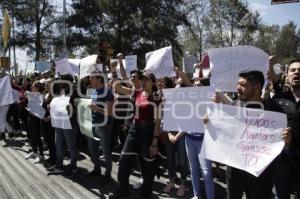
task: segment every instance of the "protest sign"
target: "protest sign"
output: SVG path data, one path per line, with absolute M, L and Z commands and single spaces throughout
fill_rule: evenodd
M 72 129 L 71 123 L 70 121 L 70 117 L 67 110 L 67 106 L 69 105 L 70 97 L 60 96 L 62 97 L 54 97 L 51 102 L 50 105 L 50 111 L 51 121 L 52 127 L 64 129 Z M 74 110 L 70 110 L 70 114 L 72 114 L 72 111 Z
M 96 64 L 97 66 L 96 62 L 97 58 L 98 55 L 94 54 L 95 55 L 91 55 L 81 59 L 80 66 L 80 78 L 83 78 L 87 76 L 90 76 L 91 72 L 95 71 L 96 69 Z M 102 67 L 101 70 L 102 72 Z
M 71 64 L 70 64 L 67 58 L 62 58 L 64 59 L 61 59 L 55 62 L 56 64 L 56 74 L 70 74 L 74 76 L 78 75 L 78 71 L 79 69 L 75 66 L 77 65 Z
M 42 73 L 50 69 L 51 65 L 52 64 L 48 61 L 37 61 L 35 62 L 36 68 L 36 70 L 40 72 L 38 73 Z
M 46 113 L 45 109 L 42 107 L 43 99 L 43 95 L 38 93 L 34 93 L 29 91 L 26 91 L 26 96 L 28 100 L 27 109 L 29 112 L 41 119 L 43 119 Z
M 132 55 L 128 56 L 125 56 L 125 65 L 123 65 L 127 67 L 125 67 L 128 78 L 130 75 L 130 71 L 135 70 L 137 70 L 137 55 Z
M 195 56 L 186 56 L 184 57 L 183 58 L 183 72 L 187 74 L 190 74 L 194 72 L 194 64 L 198 63 L 197 62 L 197 57 Z
M 239 73 L 242 71 L 251 70 L 255 70 L 262 71 L 265 75 L 269 67 L 269 57 L 267 53 L 260 49 L 252 46 L 239 46 L 235 47 L 217 48 L 208 50 L 209 57 L 210 61 L 211 71 L 211 77 L 210 81 L 211 85 L 223 91 L 232 92 L 236 92 L 236 88 L 237 82 L 239 78 Z
M 92 126 L 92 112 L 90 106 L 92 102 L 92 99 L 78 99 L 77 112 L 77 119 L 80 129 L 81 133 L 82 133 L 87 136 L 93 138 L 97 140 L 99 140 L 99 139 L 94 137 L 93 135 Z
M 155 74 L 156 78 L 162 78 L 166 76 L 168 77 L 172 77 L 176 76 L 176 74 L 173 69 L 174 66 L 172 54 L 172 50 L 171 46 L 163 48 L 162 48 L 158 50 L 150 52 L 146 54 L 146 64 L 145 71 Z
M 202 119 L 206 114 L 206 107 L 212 105 L 212 98 L 214 95 L 214 89 L 211 87 L 187 87 L 183 88 L 163 89 L 163 96 L 165 100 L 163 111 L 163 131 L 174 131 L 197 132 L 204 133 L 204 124 Z
M 73 72 L 74 77 L 75 75 L 78 76 L 80 71 L 79 72 L 80 68 L 79 69 L 80 65 L 81 59 L 68 59 L 68 61 L 70 64 L 71 68 Z
M 11 80 L 10 76 L 6 75 L 6 76 L 0 78 L 0 88 L 1 92 L 0 99 L 0 106 L 3 106 L 8 105 L 14 103 L 14 98 L 11 84 Z
M 231 166 L 245 171 L 255 176 L 259 176 L 268 166 L 281 152 L 284 146 L 284 142 L 281 137 L 282 130 L 287 127 L 287 118 L 285 114 L 257 109 L 252 109 L 235 106 L 221 104 L 214 107 L 208 107 L 207 109 L 209 121 L 206 127 L 206 132 L 204 138 L 204 143 L 201 152 L 205 158 Z

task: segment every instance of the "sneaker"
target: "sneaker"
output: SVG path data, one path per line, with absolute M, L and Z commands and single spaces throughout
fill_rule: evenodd
M 190 199 L 201 199 L 197 196 L 195 196 Z
M 45 166 L 47 171 L 53 171 L 56 167 L 56 165 L 48 165 L 50 166 L 46 165 Z
M 185 185 L 180 185 L 178 190 L 176 194 L 177 196 L 181 197 L 185 195 L 186 190 Z
M 93 170 L 87 174 L 87 177 L 91 178 L 92 177 L 100 176 L 101 174 L 101 170 L 97 169 L 95 169 Z
M 170 182 L 163 188 L 163 192 L 167 193 L 171 193 L 170 192 L 175 186 L 175 184 Z
M 46 170 L 49 171 L 47 175 L 47 176 L 51 175 L 55 175 L 64 173 L 64 171 L 62 167 L 57 167 L 55 166 Z
M 26 160 L 31 158 L 35 158 L 36 156 L 36 154 L 32 152 L 27 155 L 25 157 Z
M 5 133 L 2 133 L 0 136 L 0 140 L 6 140 L 6 136 Z
M 143 182 L 143 178 L 141 178 L 140 177 L 139 182 L 134 185 L 133 184 L 133 189 L 136 190 L 140 189 L 141 186 Z
M 38 155 L 35 159 L 33 163 L 36 164 L 43 162 L 44 158 L 43 157 Z

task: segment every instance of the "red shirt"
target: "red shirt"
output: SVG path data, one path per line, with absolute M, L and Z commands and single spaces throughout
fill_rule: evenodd
M 152 96 L 147 97 L 144 91 L 136 91 L 135 94 L 135 122 L 138 123 L 145 123 L 154 122 L 154 110 L 158 108 L 160 100 L 154 100 Z

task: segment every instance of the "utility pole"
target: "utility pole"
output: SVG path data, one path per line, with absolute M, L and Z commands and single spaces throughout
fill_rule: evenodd
M 13 51 L 14 61 L 13 59 L 14 67 L 14 74 L 16 77 L 18 69 L 17 66 L 18 68 L 16 61 L 16 56 L 15 41 L 15 29 L 14 24 L 15 26 L 14 21 L 14 9 L 12 5 L 12 30 L 13 46 Z
M 66 35 L 66 0 L 63 0 L 63 53 L 66 58 L 68 56 L 67 52 L 67 48 Z

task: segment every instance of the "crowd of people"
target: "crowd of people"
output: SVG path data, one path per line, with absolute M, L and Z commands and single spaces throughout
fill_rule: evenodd
M 169 181 L 161 191 L 167 193 L 175 191 L 178 197 L 187 197 L 187 176 L 191 176 L 193 199 L 200 198 L 203 194 L 208 199 L 216 198 L 212 169 L 212 162 L 201 157 L 201 148 L 205 134 L 201 132 L 166 132 L 162 130 L 161 110 L 159 104 L 164 102 L 163 89 L 185 87 L 209 86 L 209 77 L 190 79 L 178 67 L 174 67 L 177 76 L 173 78 L 167 77 L 156 79 L 155 75 L 146 71 L 133 70 L 128 77 L 122 63 L 123 55 L 118 53 L 118 62 L 110 63 L 111 75 L 109 79 L 106 74 L 96 70 L 82 79 L 75 78 L 68 74 L 64 74 L 54 77 L 47 75 L 35 77 L 35 79 L 10 77 L 12 88 L 19 93 L 19 101 L 1 108 L 2 114 L 6 115 L 7 121 L 0 129 L 2 139 L 12 135 L 12 131 L 25 130 L 31 150 L 25 159 L 34 158 L 34 163 L 43 163 L 49 172 L 71 176 L 75 175 L 77 171 L 78 151 L 83 151 L 89 153 L 94 168 L 86 177 L 93 177 L 104 175 L 101 179 L 110 184 L 112 177 L 112 151 L 116 149 L 116 144 L 121 151 L 118 165 L 117 188 L 114 198 L 130 198 L 129 181 L 132 169 L 137 165 L 141 172 L 142 183 L 140 189 L 140 198 L 151 198 L 155 176 L 161 161 L 165 161 Z M 300 88 L 300 59 L 294 59 L 289 63 L 287 71 L 277 76 L 270 66 L 268 79 L 265 79 L 263 73 L 259 71 L 244 71 L 239 74 L 236 93 L 226 93 L 227 101 L 217 93 L 212 100 L 216 103 L 223 103 L 251 108 L 262 108 L 248 102 L 259 102 L 263 104 L 265 110 L 287 113 L 288 127 L 282 131 L 282 138 L 285 142 L 285 146 L 280 154 L 264 171 L 258 178 L 242 170 L 227 165 L 226 170 L 227 199 L 241 199 L 244 193 L 248 199 L 266 199 L 271 198 L 288 199 L 292 193 L 296 192 L 296 196 L 300 199 L 300 112 L 299 108 Z M 70 96 L 70 103 L 73 108 L 68 108 L 72 129 L 53 128 L 51 122 L 50 105 L 55 96 L 66 96 Z M 92 111 L 93 134 L 94 138 L 88 137 L 81 133 L 78 126 L 76 106 L 81 93 L 92 100 L 90 107 Z M 28 91 L 43 96 L 42 106 L 46 111 L 45 117 L 41 119 L 27 110 L 28 98 Z M 71 164 L 63 167 L 63 160 L 66 153 L 70 154 Z M 99 158 L 102 152 L 104 158 L 105 172 L 102 171 Z M 175 190 L 177 171 L 180 175 L 179 188 Z M 45 143 L 49 152 L 49 158 L 45 160 L 44 147 Z M 119 63 L 121 77 L 116 71 Z M 202 178 L 204 182 L 204 187 L 199 186 Z M 180 170 L 175 170 L 178 165 Z M 268 85 L 264 87 L 266 80 Z M 209 118 L 203 121 L 208 122 Z

